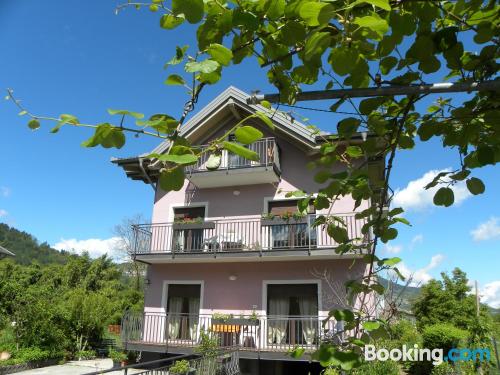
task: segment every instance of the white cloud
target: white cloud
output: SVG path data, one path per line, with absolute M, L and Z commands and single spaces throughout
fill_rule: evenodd
M 500 219 L 497 217 L 491 217 L 489 220 L 478 225 L 477 228 L 471 231 L 472 236 L 475 241 L 481 241 L 495 239 L 500 239 Z
M 481 302 L 485 303 L 492 307 L 496 308 L 500 308 L 500 281 L 494 281 L 487 284 L 480 290 Z
M 418 269 L 414 271 L 410 269 L 402 262 L 397 265 L 397 267 L 402 274 L 407 278 L 412 277 L 412 281 L 410 285 L 415 286 L 420 284 L 424 284 L 433 278 L 429 273 L 430 271 L 434 269 L 441 264 L 445 257 L 441 254 L 435 254 L 431 259 L 429 263 L 425 267 Z
M 450 168 L 442 170 L 432 170 L 426 173 L 421 177 L 415 180 L 410 181 L 406 187 L 402 189 L 397 189 L 394 194 L 393 203 L 397 207 L 401 206 L 407 211 L 412 210 L 417 211 L 421 211 L 433 205 L 433 198 L 436 191 L 440 188 L 439 184 L 432 188 L 426 190 L 425 186 L 432 181 L 437 174 L 441 172 L 450 171 Z M 454 204 L 457 205 L 471 196 L 464 182 L 462 181 L 451 187 L 454 192 Z
M 388 244 L 384 246 L 384 251 L 389 254 L 398 254 L 402 251 L 403 247 L 399 245 L 392 245 Z
M 11 191 L 8 187 L 4 186 L 0 186 L 0 196 L 5 197 L 11 196 L 10 195 Z
M 114 252 L 120 243 L 120 238 L 116 237 L 112 237 L 108 239 L 101 239 L 95 238 L 83 240 L 71 239 L 62 239 L 51 247 L 60 250 L 72 251 L 78 254 L 80 254 L 87 250 L 91 257 L 97 257 L 101 256 L 105 254 L 112 256 Z
M 410 243 L 410 249 L 413 249 L 417 244 L 421 244 L 423 242 L 423 238 L 424 238 L 422 234 L 416 234 L 412 239 Z
M 6 210 L 2 209 L 0 209 L 0 218 L 3 217 L 7 216 L 8 214 L 8 212 Z

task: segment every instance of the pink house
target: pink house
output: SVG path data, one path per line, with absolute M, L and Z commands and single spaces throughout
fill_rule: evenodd
M 141 157 L 114 160 L 126 173 L 129 178 L 151 184 L 155 189 L 152 223 L 135 226 L 135 259 L 148 265 L 148 281 L 143 314 L 129 314 L 123 318 L 123 338 L 129 349 L 160 353 L 190 353 L 198 344 L 202 333 L 206 332 L 219 339 L 220 345 L 240 347 L 240 357 L 278 361 L 289 360 L 288 351 L 298 346 L 311 350 L 336 333 L 342 323 L 331 321 L 323 326 L 322 321 L 331 309 L 343 306 L 342 296 L 331 288 L 365 272 L 365 263 L 355 261 L 360 255 L 337 255 L 335 249 L 337 245 L 322 228 L 312 226 L 317 214 L 337 215 L 343 218 L 350 237 L 360 244 L 368 243 L 369 236 L 361 233 L 363 221 L 355 218 L 354 204 L 351 198 L 341 198 L 330 208 L 318 210 L 311 205 L 307 215 L 297 215 L 297 200 L 285 197 L 287 192 L 300 190 L 315 194 L 321 186 L 314 181 L 315 171 L 308 168 L 308 163 L 316 158 L 326 133 L 319 136 L 283 113 L 276 112 L 272 119 L 275 125 L 273 132 L 257 119 L 252 124 L 263 132 L 265 137 L 248 147 L 259 154 L 260 160 L 255 163 L 224 151 L 220 167 L 213 172 L 206 169 L 206 159 L 186 169 L 186 181 L 180 191 L 166 193 L 157 186 L 158 168 L 154 161 Z M 230 86 L 182 127 L 182 134 L 194 144 L 203 145 L 220 136 L 242 118 L 264 107 L 246 103 L 249 95 Z M 384 160 L 367 161 L 367 169 L 383 174 Z M 153 152 L 164 153 L 168 145 L 160 144 Z M 371 202 L 366 201 L 358 210 L 366 209 Z

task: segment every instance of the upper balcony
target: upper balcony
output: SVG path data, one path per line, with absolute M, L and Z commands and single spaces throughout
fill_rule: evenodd
M 320 255 L 331 255 L 336 254 L 331 251 L 339 245 L 327 233 L 323 226 L 313 226 L 317 215 L 308 215 L 303 217 L 290 218 L 286 220 L 279 218 L 232 218 L 217 220 L 204 219 L 200 218 L 184 220 L 179 222 L 135 225 L 133 229 L 134 233 L 134 257 L 144 260 L 162 262 L 172 259 L 183 259 L 192 261 L 196 259 L 225 258 L 299 256 Z M 369 243 L 369 235 L 362 234 L 362 228 L 365 223 L 365 219 L 356 219 L 354 214 L 334 215 L 343 221 L 350 239 L 357 245 L 363 246 Z
M 246 147 L 259 155 L 259 161 L 252 161 L 223 150 L 220 167 L 214 171 L 208 170 L 206 166 L 209 157 L 208 153 L 202 155 L 196 164 L 186 168 L 186 175 L 189 180 L 199 188 L 213 188 L 217 187 L 245 185 L 279 182 L 280 172 L 280 159 L 279 150 L 275 138 L 264 138 Z M 209 146 L 200 146 L 202 150 Z

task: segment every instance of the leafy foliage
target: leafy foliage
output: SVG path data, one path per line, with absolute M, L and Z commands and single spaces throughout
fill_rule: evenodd
M 15 343 L 21 347 L 60 352 L 64 350 L 74 353 L 87 350 L 102 339 L 106 325 L 119 323 L 124 310 L 131 307 L 140 308 L 143 296 L 141 291 L 137 291 L 133 286 L 133 281 L 123 277 L 121 271 L 109 258 L 103 257 L 93 260 L 86 254 L 81 256 L 64 254 L 61 259 L 51 253 L 56 250 L 50 250 L 53 263 L 42 265 L 33 262 L 29 265 L 18 264 L 12 259 L 4 259 L 0 263 L 0 329 L 12 326 Z M 14 234 L 32 244 L 33 237 L 11 229 L 8 234 Z M 24 256 L 28 259 L 30 252 L 25 250 Z

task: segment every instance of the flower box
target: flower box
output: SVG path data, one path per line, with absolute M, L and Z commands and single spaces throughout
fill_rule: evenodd
M 260 321 L 258 319 L 244 318 L 229 318 L 225 319 L 221 318 L 215 318 L 217 319 L 212 319 L 212 324 L 222 324 L 229 325 L 250 326 L 256 326 L 260 325 Z
M 179 230 L 200 229 L 215 229 L 215 222 L 212 222 L 208 221 L 206 222 L 187 222 L 185 223 L 181 222 L 173 223 L 172 227 L 174 231 L 175 230 Z
M 264 226 L 270 226 L 285 225 L 306 224 L 308 223 L 308 219 L 307 217 L 299 218 L 294 218 L 292 217 L 288 219 L 284 219 L 277 217 L 276 218 L 270 219 L 261 219 L 261 225 Z

